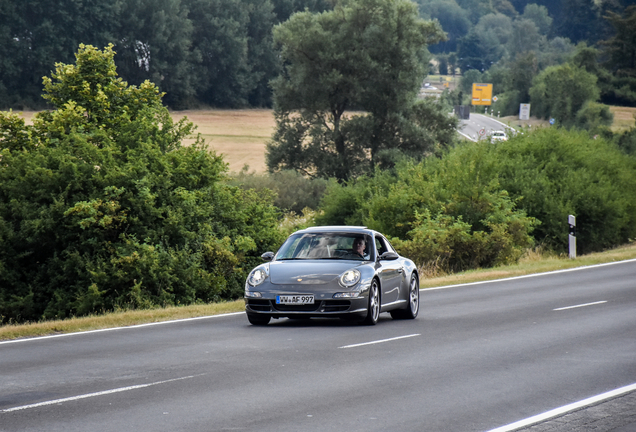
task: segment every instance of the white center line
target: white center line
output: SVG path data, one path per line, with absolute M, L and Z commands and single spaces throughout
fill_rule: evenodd
M 92 393 L 54 400 L 47 401 L 0 410 L 0 413 L 5 413 L 22 410 L 44 406 L 58 404 L 66 402 L 99 396 L 122 392 L 131 390 L 138 389 L 171 382 L 193 378 L 195 376 L 187 376 L 184 377 L 161 381 L 152 383 L 130 386 Z
M 377 344 L 391 341 L 419 336 L 421 335 L 419 334 L 410 334 L 412 335 L 408 335 L 402 336 L 386 339 L 368 342 L 362 343 L 343 346 L 339 347 L 343 349 L 356 347 L 368 345 Z
M 595 302 L 577 305 L 559 308 L 553 309 L 553 311 L 559 311 L 577 308 L 583 307 L 600 304 L 607 303 L 607 301 L 597 301 L 599 302 Z

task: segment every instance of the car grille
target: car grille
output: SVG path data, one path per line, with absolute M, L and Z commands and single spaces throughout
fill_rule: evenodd
M 273 311 L 284 312 L 324 312 L 329 313 L 346 312 L 350 309 L 351 303 L 349 300 L 326 300 L 318 301 L 314 304 L 302 305 L 286 305 L 276 304 L 274 300 L 260 299 L 249 299 L 248 304 L 252 310 L 262 312 L 269 312 Z
M 273 306 L 277 311 L 286 312 L 311 312 L 319 310 L 322 302 L 315 302 L 314 304 L 298 305 L 289 305 L 275 304 L 275 302 L 272 302 Z

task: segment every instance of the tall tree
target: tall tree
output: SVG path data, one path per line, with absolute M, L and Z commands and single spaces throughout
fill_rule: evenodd
M 175 108 L 180 107 L 182 103 L 195 94 L 196 79 L 191 72 L 192 54 L 191 46 L 193 26 L 188 17 L 188 10 L 182 0 L 126 0 L 121 14 L 115 47 L 118 54 L 117 65 L 122 77 L 133 84 L 138 85 L 147 80 L 154 81 L 166 95 L 164 102 Z
M 54 2 L 45 0 L 5 0 L 0 2 L 0 104 L 0 108 L 13 107 L 40 107 L 44 104 L 40 97 L 42 88 L 42 77 L 49 74 L 55 67 L 55 62 L 67 62 L 73 60 L 73 55 L 80 43 L 87 43 L 103 46 L 110 42 L 116 30 L 120 10 L 124 0 L 63 0 Z
M 611 23 L 615 31 L 615 35 L 602 43 L 609 58 L 607 65 L 617 76 L 625 76 L 636 77 L 636 4 L 628 7 L 624 10 L 622 15 L 609 11 L 605 18 Z
M 438 24 L 420 19 L 415 4 L 407 0 L 343 0 L 336 3 L 334 10 L 318 14 L 299 12 L 273 30 L 275 39 L 282 47 L 281 56 L 284 62 L 284 73 L 273 83 L 277 125 L 275 137 L 268 147 L 267 163 L 270 170 L 290 168 L 315 176 L 334 177 L 342 181 L 372 168 L 382 150 L 420 148 L 420 155 L 431 141 L 418 140 L 421 134 L 407 132 L 406 125 L 412 125 L 413 108 L 417 92 L 425 75 L 424 63 L 427 44 L 434 43 L 443 36 Z M 365 112 L 356 115 L 355 110 Z
M 533 112 L 537 115 L 544 118 L 553 117 L 562 125 L 569 127 L 574 124 L 577 112 L 588 102 L 594 102 L 599 99 L 600 92 L 596 84 L 598 78 L 582 68 L 567 63 L 560 66 L 549 67 L 536 76 L 529 92 L 530 94 Z

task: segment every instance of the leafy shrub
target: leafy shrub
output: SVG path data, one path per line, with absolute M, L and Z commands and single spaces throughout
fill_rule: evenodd
M 413 259 L 420 265 L 428 266 L 433 262 L 444 271 L 454 271 L 513 262 L 520 257 L 524 249 L 532 244 L 530 234 L 536 221 L 517 210 L 505 191 L 500 190 L 497 182 L 484 175 L 483 159 L 476 157 L 467 161 L 461 152 L 452 150 L 439 159 L 431 158 L 419 164 L 405 163 L 399 167 L 395 176 L 377 172 L 375 178 L 366 178 L 339 188 L 335 185 L 328 189 L 322 206 L 323 214 L 317 217 L 317 223 L 343 223 L 369 226 L 393 237 L 394 246 L 402 253 Z M 488 147 L 480 146 L 481 153 L 486 152 Z
M 282 239 L 277 229 L 278 211 L 271 205 L 271 196 L 229 186 L 226 182 L 226 165 L 220 157 L 206 151 L 201 141 L 189 147 L 181 147 L 181 140 L 192 133 L 193 125 L 185 120 L 175 124 L 161 103 L 161 95 L 153 84 L 146 82 L 139 87 L 131 86 L 117 78 L 111 46 L 102 51 L 81 45 L 75 65 L 58 64 L 51 78 L 45 78 L 45 96 L 57 109 L 37 114 L 31 127 L 13 113 L 0 113 L 0 313 L 2 321 L 18 321 L 63 317 L 119 308 L 136 308 L 204 302 L 240 296 L 247 269 L 258 261 L 258 251 L 274 248 Z
M 293 170 L 284 170 L 279 172 L 262 174 L 258 174 L 254 172 L 248 173 L 249 167 L 247 166 L 240 172 L 232 175 L 231 184 L 238 186 L 244 189 L 251 189 L 264 192 L 267 189 L 275 194 L 274 203 L 280 209 L 293 212 L 299 214 L 306 208 L 317 209 L 320 201 L 328 184 L 327 180 L 320 178 L 308 178 Z
M 577 246 L 580 253 L 588 253 L 625 243 L 636 235 L 636 160 L 622 153 L 602 137 L 593 140 L 587 133 L 548 128 L 515 137 L 506 142 L 496 144 L 482 143 L 459 145 L 438 158 L 430 158 L 419 164 L 402 163 L 394 173 L 379 172 L 373 177 L 366 177 L 342 186 L 330 185 L 321 204 L 322 215 L 317 216 L 317 223 L 366 225 L 396 238 L 393 242 L 402 252 L 424 265 L 434 263 L 445 271 L 449 271 L 514 262 L 533 241 L 558 252 L 567 250 L 568 214 L 577 216 Z

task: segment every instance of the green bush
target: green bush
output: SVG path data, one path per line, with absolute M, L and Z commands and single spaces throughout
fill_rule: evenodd
M 248 173 L 249 167 L 245 166 L 241 172 L 232 175 L 231 184 L 235 185 L 247 190 L 251 189 L 265 193 L 265 189 L 275 193 L 274 204 L 280 209 L 286 211 L 301 214 L 305 208 L 309 208 L 313 210 L 317 209 L 320 201 L 328 184 L 327 180 L 320 178 L 308 178 L 293 170 L 284 170 L 279 172 L 262 174 L 258 174 L 254 172 Z
M 625 243 L 636 236 L 636 162 L 602 137 L 591 139 L 587 133 L 548 128 L 515 137 L 503 143 L 473 143 L 457 146 L 438 158 L 430 158 L 419 164 L 403 162 L 395 172 L 376 172 L 375 177 L 366 177 L 342 186 L 330 185 L 321 204 L 322 214 L 317 217 L 317 223 L 367 225 L 395 238 L 395 246 L 419 263 L 427 265 L 434 263 L 443 270 L 459 270 L 514 262 L 533 241 L 558 252 L 567 251 L 568 214 L 577 216 L 577 245 L 580 253 L 588 253 Z
M 37 114 L 31 127 L 13 113 L 0 113 L 0 313 L 2 322 L 58 318 L 120 308 L 139 308 L 213 301 L 239 297 L 248 268 L 258 262 L 259 251 L 273 249 L 282 241 L 277 229 L 278 211 L 271 203 L 271 196 L 228 186 L 223 159 L 206 151 L 201 141 L 184 148 L 180 141 L 193 132 L 193 125 L 185 120 L 175 123 L 161 103 L 161 95 L 153 84 L 146 82 L 139 87 L 131 86 L 117 78 L 111 46 L 102 51 L 89 46 L 79 46 L 76 65 L 58 64 L 51 78 L 45 78 L 45 96 L 57 109 Z
M 440 159 L 431 158 L 419 164 L 403 163 L 394 174 L 376 172 L 375 177 L 362 179 L 343 187 L 333 185 L 328 190 L 322 205 L 323 214 L 317 217 L 317 223 L 343 223 L 368 226 L 378 230 L 393 238 L 394 244 L 399 251 L 424 266 L 434 264 L 444 271 L 455 271 L 479 267 L 484 267 L 516 261 L 532 242 L 530 235 L 535 221 L 516 209 L 514 203 L 499 187 L 496 181 L 484 174 L 489 168 L 482 163 L 486 160 L 473 154 L 471 159 L 464 158 L 465 154 L 456 149 L 450 151 Z M 484 154 L 489 150 L 484 144 L 474 147 Z M 460 149 L 470 149 L 461 145 Z

